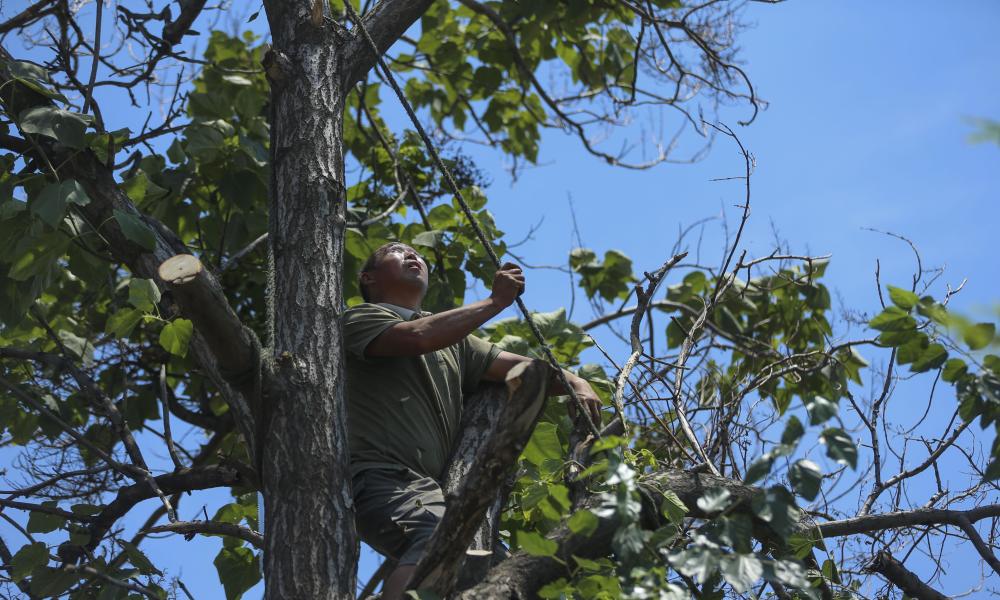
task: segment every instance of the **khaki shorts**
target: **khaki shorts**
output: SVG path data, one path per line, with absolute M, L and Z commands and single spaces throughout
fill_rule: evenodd
M 400 565 L 414 565 L 418 563 L 427 543 L 445 511 L 445 502 L 439 483 L 432 478 L 422 476 L 405 467 L 367 468 L 356 475 L 352 482 L 356 513 L 356 528 L 362 540 L 378 552 L 396 561 Z

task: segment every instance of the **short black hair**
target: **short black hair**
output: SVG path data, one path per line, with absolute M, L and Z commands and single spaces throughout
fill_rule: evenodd
M 402 242 L 396 241 L 386 243 L 375 250 L 367 259 L 359 272 L 359 279 L 358 284 L 363 299 L 365 303 L 372 302 L 368 288 L 361 278 L 361 274 L 373 271 L 377 266 L 379 262 L 393 247 L 401 245 L 412 247 Z M 425 258 L 417 252 L 418 257 L 428 266 Z

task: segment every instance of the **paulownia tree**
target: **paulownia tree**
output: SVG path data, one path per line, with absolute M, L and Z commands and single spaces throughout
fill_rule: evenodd
M 140 548 L 150 532 L 223 536 L 216 564 L 228 597 L 237 597 L 259 580 L 261 555 L 268 598 L 355 597 L 356 547 L 347 473 L 339 316 L 346 304 L 360 301 L 354 280 L 361 261 L 382 242 L 395 239 L 423 247 L 433 265 L 431 311 L 459 304 L 471 280 L 489 281 L 493 267 L 411 129 L 392 130 L 382 118 L 382 76 L 372 70 L 377 60 L 338 1 L 269 1 L 241 21 L 266 17 L 269 42 L 219 31 L 219 12 L 205 2 L 88 4 L 40 0 L 0 22 L 0 102 L 5 123 L 0 190 L 0 376 L 3 446 L 21 448 L 0 500 L 0 515 L 18 537 L 0 539 L 5 594 L 35 597 L 166 597 L 187 593 L 181 580 L 151 563 Z M 546 367 L 539 361 L 518 374 L 510 389 L 486 389 L 473 401 L 449 477 L 449 512 L 418 570 L 417 587 L 437 596 L 524 597 L 852 596 L 885 581 L 911 597 L 934 597 L 935 573 L 913 573 L 900 547 L 966 539 L 987 572 L 1000 568 L 993 551 L 998 447 L 985 450 L 972 425 L 997 427 L 1000 359 L 986 352 L 995 329 L 955 318 L 946 308 L 952 289 L 936 300 L 922 267 L 906 289 L 889 287 L 881 314 L 855 319 L 871 336 L 835 339 L 822 259 L 780 251 L 756 259 L 739 252 L 738 234 L 715 267 L 684 260 L 685 237 L 660 269 L 638 275 L 624 254 L 576 249 L 566 266 L 596 310 L 593 322 L 573 324 L 562 311 L 534 316 L 555 355 L 605 390 L 609 417 L 600 437 L 588 436 L 557 406 L 540 406 Z M 632 169 L 696 158 L 720 131 L 728 144 L 733 132 L 703 123 L 722 104 L 741 103 L 751 121 L 761 103 L 735 56 L 741 3 L 668 1 L 456 2 L 385 0 L 355 8 L 410 100 L 426 119 L 498 254 L 508 250 L 487 209 L 484 176 L 461 152 L 461 143 L 483 142 L 508 156 L 513 171 L 536 160 L 541 129 L 554 127 L 574 136 L 597 159 Z M 956 391 L 952 422 L 890 422 L 887 407 L 903 368 Z M 676 133 L 615 152 L 614 126 L 673 111 Z M 598 326 L 623 335 L 633 352 L 602 367 L 578 364 Z M 508 349 L 538 354 L 525 321 L 498 321 L 480 333 Z M 222 486 L 234 496 L 210 518 L 183 509 L 188 494 Z M 150 111 L 146 123 L 120 123 L 103 102 L 115 95 Z M 939 465 L 957 454 L 967 469 L 959 489 L 943 484 Z M 121 522 L 151 498 L 159 503 L 136 532 Z M 491 548 L 499 535 L 514 553 L 483 558 L 466 548 Z M 867 372 L 863 349 L 887 353 L 883 370 Z M 266 528 L 257 520 L 256 491 L 264 497 Z M 193 37 L 204 52 L 181 49 Z M 747 210 L 751 161 L 746 153 Z

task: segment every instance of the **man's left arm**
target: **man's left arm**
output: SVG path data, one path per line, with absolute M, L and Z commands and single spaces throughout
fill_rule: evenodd
M 601 420 L 600 410 L 603 403 L 586 380 L 564 369 L 563 372 L 567 381 L 576 395 L 587 409 L 594 423 L 600 426 Z M 502 350 L 491 363 L 483 375 L 484 380 L 496 382 L 503 382 L 511 368 L 520 363 L 533 360 L 524 356 Z M 548 391 L 550 396 L 559 395 L 568 395 L 569 391 L 565 389 L 562 380 L 554 370 L 549 381 Z M 570 402 L 569 408 L 571 417 L 575 417 L 576 405 Z

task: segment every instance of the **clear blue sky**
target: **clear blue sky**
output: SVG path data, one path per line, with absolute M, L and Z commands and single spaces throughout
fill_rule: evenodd
M 883 2 L 792 0 L 778 6 L 750 3 L 747 13 L 757 25 L 741 37 L 747 71 L 769 106 L 749 128 L 737 128 L 747 111 L 741 107 L 723 115 L 758 161 L 753 180 L 752 217 L 743 241 L 751 256 L 766 254 L 773 246 L 772 223 L 794 250 L 833 255 L 828 282 L 851 308 L 872 311 L 878 305 L 874 285 L 875 259 L 881 259 L 883 282 L 905 284 L 913 270 L 912 254 L 901 242 L 862 229 L 889 230 L 910 237 L 922 251 L 925 264 L 948 267 L 935 293 L 968 277 L 966 289 L 952 304 L 970 314 L 993 312 L 1000 301 L 1000 265 L 995 258 L 995 231 L 1000 223 L 1000 147 L 966 143 L 970 128 L 962 119 L 974 116 L 1000 118 L 1000 83 L 995 62 L 1000 53 L 1000 4 L 986 0 L 947 3 L 897 0 Z M 665 165 L 646 172 L 616 170 L 581 151 L 577 140 L 549 130 L 544 136 L 539 168 L 525 170 L 516 183 L 509 182 L 500 157 L 473 147 L 468 150 L 494 182 L 487 192 L 499 226 L 517 241 L 544 215 L 543 227 L 517 252 L 537 264 L 563 264 L 572 245 L 567 196 L 572 195 L 584 243 L 595 250 L 620 249 L 633 258 L 639 271 L 658 267 L 669 253 L 679 227 L 724 211 L 734 220 L 742 197 L 739 184 L 709 181 L 742 173 L 741 157 L 730 141 L 720 138 L 707 160 L 692 166 Z M 223 596 L 211 562 L 221 543 L 215 539 L 188 541 L 175 536 L 143 545 L 159 564 L 172 564 L 198 599 Z M 539 311 L 569 304 L 565 275 L 540 270 L 529 273 L 528 305 Z M 704 260 L 718 262 L 721 241 L 714 226 L 708 226 L 703 249 Z M 968 566 L 955 565 L 953 593 L 975 584 Z M 206 500 L 198 495 L 187 499 L 181 516 L 194 517 Z M 589 308 L 578 300 L 576 318 L 587 320 Z M 361 564 L 363 582 L 374 564 L 370 556 Z M 3 14 L 12 14 L 25 2 L 7 2 Z M 607 345 L 623 352 L 608 335 Z

